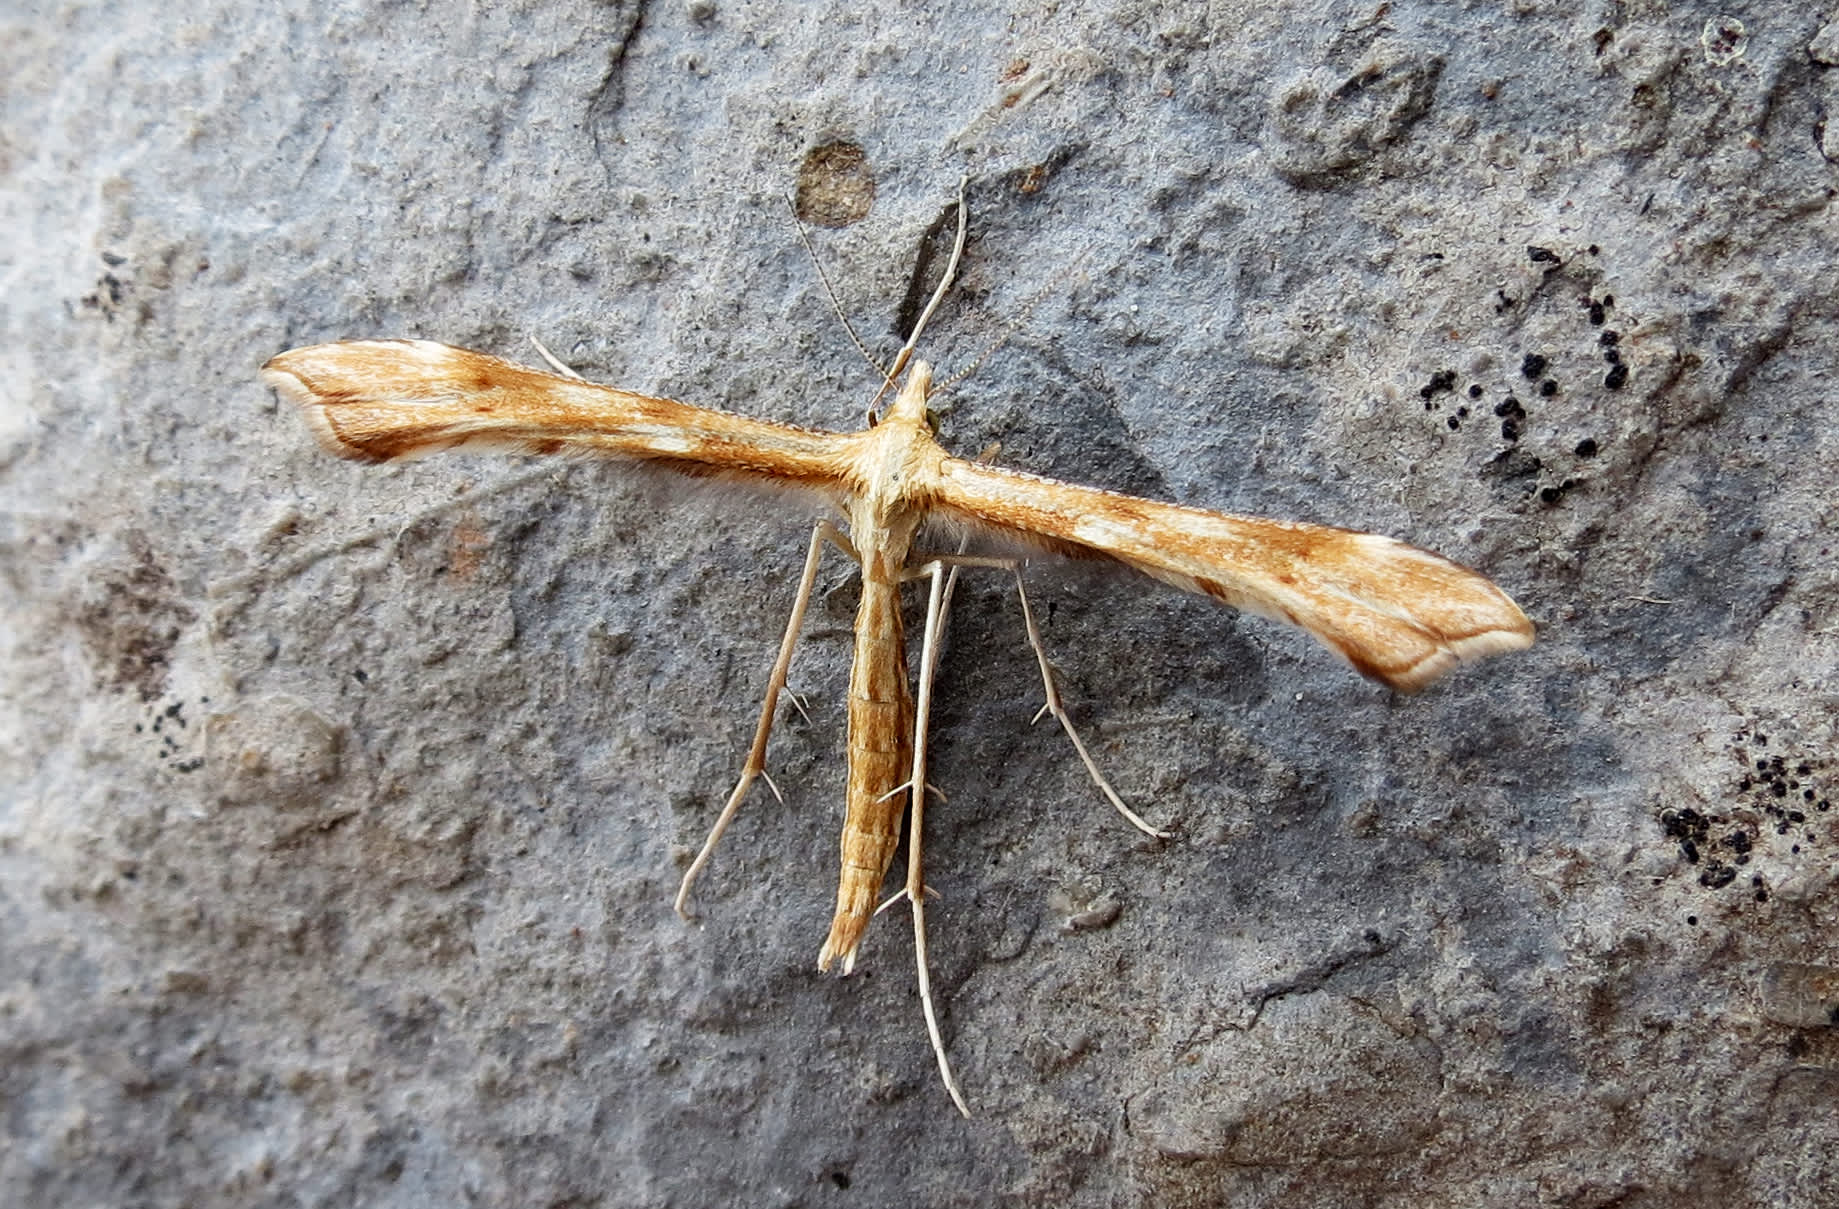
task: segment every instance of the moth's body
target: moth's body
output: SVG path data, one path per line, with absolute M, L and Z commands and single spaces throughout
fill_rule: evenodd
M 909 685 L 900 595 L 914 538 L 925 516 L 926 500 L 915 488 L 933 477 L 927 472 L 946 456 L 931 435 L 924 409 L 930 378 L 927 365 L 917 362 L 895 402 L 879 424 L 859 434 L 858 465 L 867 469 L 848 508 L 849 533 L 860 565 L 861 593 L 854 629 L 854 648 L 847 704 L 847 785 L 836 912 L 817 964 L 826 971 L 839 958 L 846 974 L 853 968 L 860 941 L 876 908 L 884 878 L 898 844 L 912 766 L 914 705 Z
M 899 599 L 921 523 L 935 517 L 1018 544 L 1121 562 L 1157 579 L 1305 629 L 1367 676 L 1403 692 L 1417 691 L 1465 661 L 1530 645 L 1533 628 L 1506 594 L 1482 576 L 1440 557 L 1384 537 L 1342 529 L 1231 515 L 1121 495 L 952 457 L 934 440 L 926 413 L 931 371 L 916 359 L 882 422 L 854 434 L 807 430 L 627 392 L 426 341 L 361 341 L 294 349 L 266 364 L 264 377 L 301 408 L 323 446 L 346 459 L 379 462 L 459 448 L 502 448 L 539 454 L 576 450 L 812 493 L 842 514 L 862 576 L 848 704 L 848 785 L 837 908 L 818 963 L 851 969 L 899 838 L 903 813 L 922 807 L 927 657 L 918 704 L 909 688 Z M 764 763 L 767 733 L 815 574 L 821 541 L 816 535 L 743 777 L 679 890 L 678 906 Z M 923 898 L 916 847 L 904 892 L 913 902 L 922 1002 L 945 1084 L 963 1111 L 932 1012 L 924 959 Z M 1024 598 L 1024 611 L 1053 708 L 1100 787 L 1121 811 L 1147 830 L 1100 777 L 1057 702 Z

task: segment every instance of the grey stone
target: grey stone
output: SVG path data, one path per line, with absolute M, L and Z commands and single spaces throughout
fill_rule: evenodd
M 1734 41 L 1716 5 L 975 4 L 132 5 L 15 4 L 0 15 L 0 701 L 0 1205 L 1815 1205 L 1839 1188 L 1839 1036 L 1796 971 L 1834 966 L 1839 610 L 1834 167 L 1821 21 L 1791 4 L 1746 7 Z M 814 971 L 834 887 L 850 608 L 848 568 L 827 563 L 793 675 L 809 716 L 783 711 L 769 759 L 786 804 L 756 790 L 680 922 L 670 896 L 738 770 L 812 516 L 804 507 L 586 463 L 453 457 L 378 469 L 329 459 L 255 375 L 282 348 L 348 336 L 425 336 L 530 361 L 529 333 L 594 380 L 817 427 L 858 427 L 874 387 L 798 240 L 785 197 L 819 208 L 814 250 L 875 357 L 898 348 L 962 173 L 971 179 L 968 266 L 922 348 L 953 386 L 936 401 L 951 446 L 1034 471 L 1204 506 L 1375 529 L 1440 551 L 1496 578 L 1540 625 L 1540 643 L 1404 700 L 1360 680 L 1306 637 L 1102 568 L 1040 564 L 1029 580 L 1072 709 L 1111 780 L 1174 840 L 1146 842 L 1103 802 L 1049 722 L 1007 583 L 973 575 L 961 587 L 933 731 L 930 942 L 945 1038 L 976 1115 L 961 1121 L 939 1088 L 917 1006 L 905 915 L 879 918 L 852 979 Z M 802 180 L 814 150 L 842 145 L 850 176 Z

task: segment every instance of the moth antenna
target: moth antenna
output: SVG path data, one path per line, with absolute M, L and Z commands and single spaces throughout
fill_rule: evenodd
M 788 192 L 783 195 L 792 216 L 797 234 L 809 257 L 836 316 L 858 352 L 876 374 L 887 380 L 891 375 L 874 358 L 856 332 L 841 305 L 839 298 L 809 237 L 806 226 L 798 214 L 795 198 Z
M 955 278 L 967 239 L 968 210 L 966 199 L 968 176 L 961 174 L 958 191 L 958 223 L 953 248 L 943 275 L 916 323 L 907 341 L 897 355 L 891 369 L 886 373 L 881 387 L 868 405 L 868 421 L 871 427 L 876 423 L 876 407 L 881 399 L 890 389 L 911 358 L 924 330 Z
M 967 240 L 968 212 L 966 197 L 969 176 L 960 176 L 957 200 L 958 220 L 953 248 L 943 275 L 903 347 L 897 355 L 887 379 L 889 385 L 903 371 L 911 357 L 927 325 L 954 281 L 959 267 Z
M 944 393 L 970 377 L 991 357 L 1008 343 L 1029 319 L 1038 305 L 1060 281 L 1052 279 L 1037 287 L 999 334 L 969 365 L 935 388 L 935 393 Z M 1092 249 L 1088 247 L 1078 253 L 1068 267 L 1070 271 L 1079 270 L 1092 254 Z

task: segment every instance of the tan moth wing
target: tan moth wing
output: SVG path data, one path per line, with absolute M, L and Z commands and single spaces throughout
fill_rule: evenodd
M 323 448 L 343 458 L 372 463 L 412 458 L 452 449 L 482 449 L 547 454 L 574 452 L 660 463 L 683 473 L 741 476 L 766 487 L 804 487 L 832 494 L 843 485 L 850 467 L 837 436 L 625 391 L 537 370 L 472 351 L 424 340 L 366 340 L 317 345 L 284 352 L 263 365 L 263 378 L 300 409 Z
M 1510 598 L 1489 580 L 1457 563 L 1384 536 L 1332 527 L 1228 514 L 1158 502 L 948 457 L 937 468 L 936 508 L 974 526 L 993 528 L 1023 541 L 1044 539 L 1113 558 L 1168 584 L 1306 629 L 1361 673 L 1405 693 L 1420 690 L 1463 662 L 1531 646 L 1534 628 Z

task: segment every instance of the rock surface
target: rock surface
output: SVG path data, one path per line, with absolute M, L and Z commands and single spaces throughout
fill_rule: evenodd
M 826 5 L 724 2 L 383 7 L 27 4 L 0 16 L 0 542 L 0 1203 L 23 1205 L 1816 1205 L 1839 1188 L 1839 850 L 1837 361 L 1839 14 L 1801 6 L 1324 4 Z M 379 470 L 328 459 L 254 375 L 277 350 L 343 336 L 422 335 L 530 361 L 529 333 L 593 379 L 816 427 L 856 427 L 875 382 L 836 320 L 783 199 L 794 194 L 843 311 L 884 359 L 910 324 L 961 174 L 969 177 L 973 236 L 963 282 L 930 331 L 948 442 L 1032 470 L 1182 502 L 1387 531 L 1485 570 L 1541 625 L 1540 644 L 1404 700 L 1359 680 L 1303 636 L 1092 568 L 1036 568 L 1030 582 L 1070 703 L 1113 782 L 1176 839 L 1146 843 L 1103 803 L 1050 723 L 1005 582 L 963 584 L 933 732 L 932 954 L 947 1040 L 976 1116 L 961 1121 L 934 1080 L 900 911 L 877 921 L 854 978 L 814 971 L 833 886 L 852 584 L 839 558 L 820 582 L 771 767 L 786 804 L 757 791 L 680 923 L 669 899 L 739 766 L 811 519 L 795 501 L 726 494 L 592 464 L 456 457 Z

